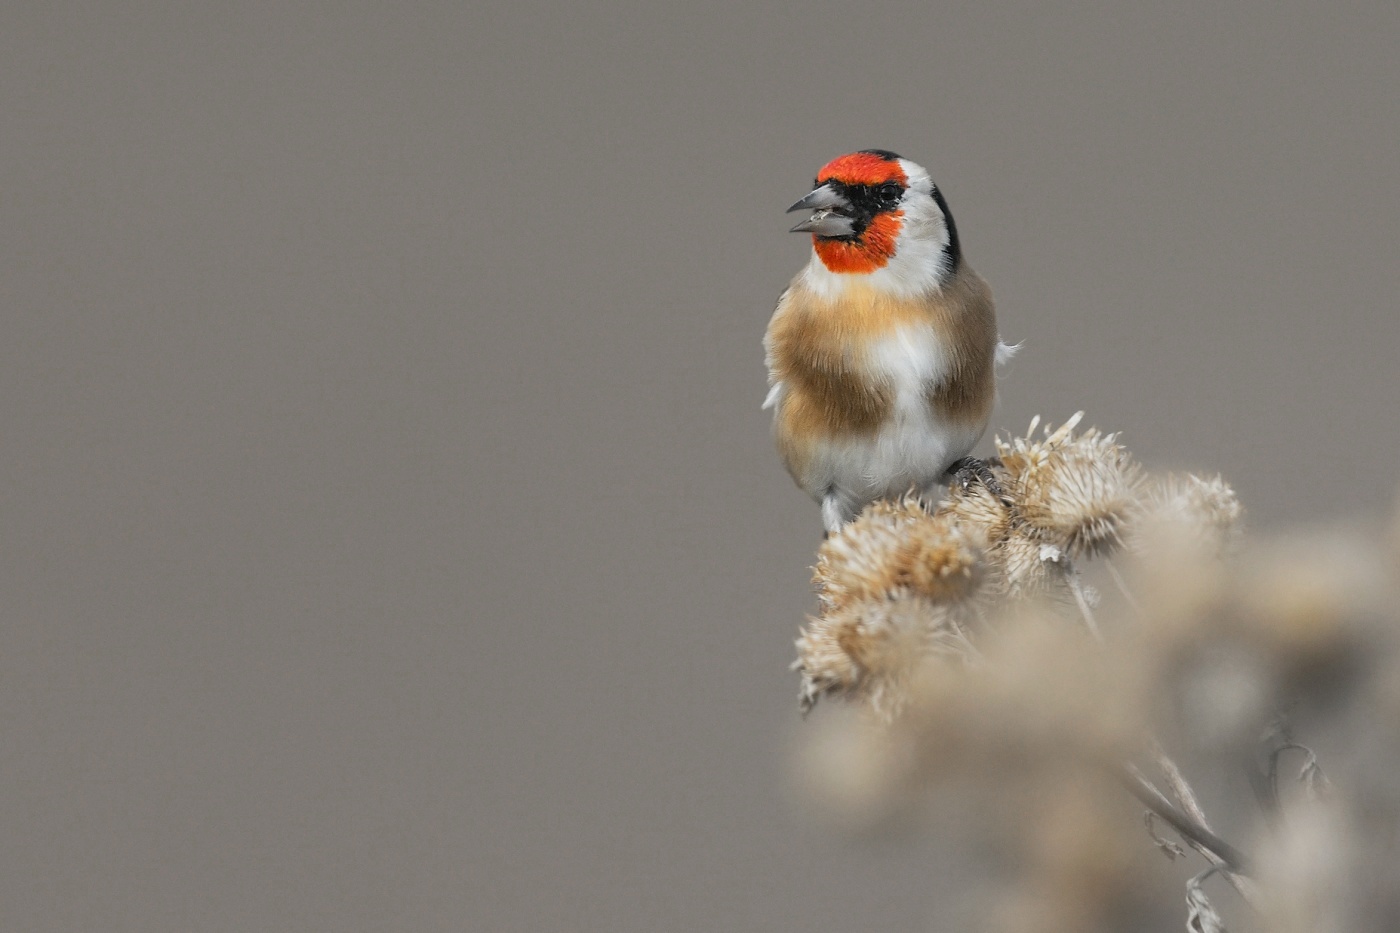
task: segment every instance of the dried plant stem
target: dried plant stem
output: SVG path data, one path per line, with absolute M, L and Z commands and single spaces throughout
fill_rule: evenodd
M 1151 840 L 1169 859 L 1174 860 L 1179 857 L 1186 857 L 1186 852 L 1178 844 L 1159 835 L 1156 830 L 1156 814 L 1150 810 L 1144 812 L 1144 821 L 1145 827 Z
M 1169 788 L 1185 810 L 1204 827 L 1210 827 L 1197 797 L 1177 765 L 1154 740 L 1151 747 L 1151 754 L 1154 760 L 1163 773 Z
M 1096 640 L 1103 641 L 1103 636 L 1090 605 L 1083 591 L 1077 573 L 1071 573 L 1068 577 L 1068 584 L 1083 617 L 1087 628 Z
M 1279 829 L 1282 820 L 1278 783 L 1278 771 L 1281 753 L 1291 744 L 1290 732 L 1284 718 L 1281 714 L 1268 725 L 1255 751 L 1253 765 L 1248 771 L 1250 780 L 1257 802 L 1272 828 Z
M 1223 870 L 1242 873 L 1248 870 L 1248 860 L 1245 855 L 1173 803 L 1131 764 L 1115 769 L 1120 780 L 1134 796 L 1150 810 L 1170 825 L 1190 844 L 1214 864 L 1218 863 L 1224 866 Z
M 1067 557 L 1061 557 L 1057 562 L 1063 575 L 1067 586 L 1074 598 L 1086 627 L 1095 640 L 1100 643 L 1104 643 L 1104 637 L 1096 619 L 1079 577 L 1078 571 Z
M 1164 752 L 1154 738 L 1149 740 L 1151 755 L 1165 776 L 1169 787 L 1184 809 L 1179 809 L 1132 765 L 1125 766 L 1121 775 L 1129 790 L 1154 813 L 1173 826 L 1182 837 L 1221 873 L 1252 906 L 1259 910 L 1260 903 L 1258 892 L 1252 881 L 1244 875 L 1246 860 L 1244 854 L 1214 833 L 1194 792 L 1178 767 Z M 1075 598 L 1088 630 L 1101 645 L 1105 641 L 1078 580 L 1078 574 L 1066 559 L 1061 564 L 1068 585 Z M 1114 571 L 1114 577 L 1130 601 L 1132 597 L 1120 577 Z
M 963 657 L 967 663 L 977 665 L 985 665 L 985 658 L 975 644 L 969 637 L 964 627 L 955 621 L 950 621 L 947 632 L 947 640 Z
M 1143 609 L 1131 592 L 1124 579 L 1112 560 L 1105 560 L 1104 564 L 1119 590 L 1135 614 L 1141 618 L 1144 614 Z
M 1223 920 L 1209 900 L 1202 887 L 1205 880 L 1220 869 L 1213 866 L 1199 873 L 1187 882 L 1186 897 L 1188 908 L 1187 930 L 1196 933 L 1227 933 Z
M 1126 766 L 1122 775 L 1130 791 L 1152 811 L 1170 824 L 1195 849 L 1221 873 L 1251 906 L 1260 910 L 1260 897 L 1253 881 L 1244 875 L 1246 860 L 1243 854 L 1213 832 L 1196 795 L 1181 771 L 1165 753 L 1155 739 L 1149 739 L 1149 749 L 1152 757 L 1164 775 L 1169 788 L 1184 809 L 1178 809 L 1132 765 Z M 1102 644 L 1104 639 L 1080 584 L 1077 572 L 1066 559 L 1061 566 L 1088 629 L 1095 639 Z M 1137 605 L 1121 578 L 1110 564 L 1113 577 L 1135 609 Z
M 1169 788 L 1185 812 L 1179 811 L 1133 766 L 1128 765 L 1129 788 L 1139 799 L 1181 833 L 1184 839 L 1216 868 L 1253 908 L 1260 910 L 1260 898 L 1256 885 L 1244 874 L 1245 856 L 1213 832 L 1196 795 L 1180 769 L 1154 738 L 1149 740 L 1150 755 L 1164 775 Z M 1066 566 L 1068 581 L 1088 627 L 1097 640 L 1104 641 L 1073 570 Z M 1125 582 L 1111 562 L 1106 561 L 1110 574 L 1134 610 L 1141 611 Z M 1169 813 L 1158 810 L 1154 804 L 1165 804 L 1177 814 L 1189 817 L 1187 825 L 1178 824 Z
M 1194 791 L 1179 768 L 1154 740 L 1151 744 L 1150 751 L 1152 757 L 1164 776 L 1168 787 L 1186 813 L 1205 831 L 1214 834 Z M 1261 904 L 1257 888 L 1253 881 L 1242 874 L 1245 869 L 1241 863 L 1231 864 L 1232 860 L 1188 837 L 1188 842 L 1210 862 L 1253 907 L 1260 910 Z

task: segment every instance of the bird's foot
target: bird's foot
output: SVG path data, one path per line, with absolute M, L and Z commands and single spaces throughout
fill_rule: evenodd
M 992 467 L 1001 465 L 999 458 L 984 460 L 966 456 L 952 464 L 947 471 L 952 485 L 956 485 L 961 491 L 966 492 L 974 482 L 980 483 L 996 498 L 1008 507 L 1012 503 Z

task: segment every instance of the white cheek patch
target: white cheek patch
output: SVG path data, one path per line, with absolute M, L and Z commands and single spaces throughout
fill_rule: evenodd
M 894 253 L 882 267 L 869 272 L 834 272 L 828 269 L 814 249 L 802 276 L 803 285 L 817 295 L 828 300 L 839 298 L 852 281 L 895 296 L 911 298 L 937 291 L 949 273 L 947 250 L 950 235 L 940 209 L 929 195 L 911 191 L 903 208 L 904 214 Z
M 914 298 L 938 291 L 946 275 L 944 254 L 941 246 L 925 243 L 901 241 L 897 251 L 884 266 L 871 272 L 840 273 L 829 270 L 814 251 L 802 274 L 802 284 L 815 295 L 827 300 L 838 300 L 850 285 L 856 284 L 898 297 Z

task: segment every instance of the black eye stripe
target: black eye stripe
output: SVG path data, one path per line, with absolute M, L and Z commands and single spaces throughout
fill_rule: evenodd
M 848 199 L 857 200 L 863 199 L 870 200 L 877 200 L 881 198 L 897 199 L 903 195 L 907 188 L 895 182 L 888 182 L 877 185 L 857 185 L 847 184 L 833 179 L 823 182 L 819 179 L 814 179 L 813 189 L 820 187 L 824 184 L 845 195 Z
M 853 232 L 848 236 L 830 238 L 844 240 L 855 240 L 859 238 L 878 214 L 895 210 L 899 199 L 906 189 L 896 183 L 886 182 L 876 185 L 848 184 L 831 179 L 824 183 L 846 198 L 850 205 L 850 210 L 844 212 L 850 214 L 853 225 Z M 894 188 L 894 197 L 882 196 L 882 191 L 887 188 Z
M 883 183 L 879 185 L 848 185 L 831 181 L 832 186 L 846 197 L 862 213 L 874 214 L 887 209 L 905 193 L 905 188 L 895 183 Z

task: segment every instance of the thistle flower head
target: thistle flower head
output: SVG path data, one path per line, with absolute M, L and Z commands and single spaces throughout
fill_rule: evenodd
M 1242 523 L 1243 509 L 1233 489 L 1218 475 L 1204 477 L 1189 473 L 1182 475 L 1169 474 L 1150 484 L 1142 498 L 1142 506 L 1133 543 L 1135 548 L 1141 550 L 1146 540 L 1154 533 L 1167 533 L 1199 540 L 1209 545 L 1208 550 L 1215 556 L 1229 552 L 1238 540 Z
M 1039 419 L 1034 420 L 1025 438 L 997 442 L 998 451 L 1008 474 L 1008 485 L 1020 518 L 1032 535 L 1059 547 L 1074 557 L 1104 554 L 1118 548 L 1137 500 L 1142 470 L 1113 434 L 1105 435 L 1092 427 L 1077 436 L 1073 432 L 1083 415 L 1081 411 L 1052 433 L 1047 426 L 1041 439 L 1033 437 Z
M 979 481 L 953 484 L 936 508 L 911 495 L 897 501 L 877 501 L 822 544 L 814 571 L 820 613 L 807 624 L 797 644 L 804 710 L 825 694 L 854 700 L 887 718 L 909 700 L 910 672 L 937 654 L 980 660 L 986 619 L 1033 600 L 1049 613 L 1073 608 L 1090 631 L 1099 632 L 1094 616 L 1097 595 L 1079 579 L 1079 564 L 1114 551 L 1125 539 L 1137 546 L 1157 518 L 1193 532 L 1161 539 L 1184 547 L 1172 552 L 1215 563 L 1216 548 L 1200 549 L 1198 535 L 1222 542 L 1233 535 L 1241 512 L 1233 491 L 1221 479 L 1191 476 L 1146 482 L 1142 470 L 1113 434 L 1079 428 L 1080 412 L 1054 430 L 1034 419 L 1026 437 L 997 441 L 998 459 L 988 461 Z M 1183 601 L 1155 600 L 1159 619 L 1162 607 Z
M 989 551 L 989 557 L 995 568 L 1000 592 L 1009 597 L 1020 598 L 1038 595 L 1065 595 L 1058 592 L 1065 585 L 1062 565 L 1066 555 L 1058 545 L 1048 543 L 1022 529 L 1014 529 Z
M 974 815 L 991 826 L 1020 887 L 991 917 L 1016 930 L 1077 931 L 1148 928 L 1155 897 L 1139 875 L 1146 841 L 1182 853 L 1150 820 L 1143 841 L 1131 813 L 1099 779 L 1102 765 L 1194 848 L 1275 928 L 1301 931 L 1345 926 L 1337 917 L 1383 918 L 1362 928 L 1390 928 L 1383 920 L 1400 914 L 1392 821 L 1371 816 L 1400 812 L 1393 722 L 1400 713 L 1400 581 L 1395 550 L 1352 532 L 1306 534 L 1223 558 L 1238 537 L 1242 510 L 1233 490 L 1217 476 L 1144 476 L 1114 435 L 1078 429 L 1078 414 L 1057 429 L 996 443 L 1000 456 L 933 508 L 913 499 L 877 503 L 822 545 L 815 573 L 821 608 L 796 641 L 804 712 L 823 695 L 848 700 L 860 715 L 844 719 L 852 739 L 813 762 L 846 814 L 903 826 L 921 814 Z M 1259 762 L 1255 792 L 1276 826 L 1263 852 L 1241 853 L 1211 830 L 1194 791 L 1157 736 L 1189 740 L 1198 754 Z M 1295 741 L 1279 710 L 1307 709 L 1307 729 L 1330 737 L 1338 781 L 1329 795 L 1316 753 Z M 1122 575 L 1111 562 L 1103 570 L 1123 596 L 1101 605 L 1079 570 L 1122 544 L 1136 558 Z M 1204 871 L 1187 883 L 1188 928 L 1215 929 L 1221 924 L 1203 889 Z
M 944 518 L 975 539 L 985 548 L 994 547 L 1011 532 L 1013 525 L 1013 515 L 1009 505 L 981 483 L 972 483 L 965 487 L 955 482 L 950 486 L 946 498 L 940 503 L 936 514 Z M 994 477 L 1003 477 L 1006 471 L 1002 468 L 989 465 Z
M 980 580 L 980 549 L 975 541 L 949 518 L 928 511 L 917 498 L 910 496 L 898 502 L 875 502 L 855 520 L 827 539 L 820 549 L 814 575 L 823 607 L 835 610 L 857 602 L 886 600 L 901 595 L 920 596 L 934 603 L 957 602 L 967 597 Z
M 859 619 L 839 612 L 832 613 L 810 619 L 796 641 L 798 657 L 792 666 L 801 673 L 800 706 L 804 715 L 813 707 L 821 696 L 845 696 L 854 692 L 865 675 L 847 649 L 846 644 L 858 634 Z
M 802 674 L 800 705 L 805 714 L 823 695 L 857 700 L 882 719 L 890 719 L 902 710 L 908 698 L 909 680 L 924 661 L 939 654 L 957 654 L 958 623 L 942 608 L 923 598 L 905 595 L 885 600 L 872 600 L 851 603 L 810 620 L 796 641 L 798 658 L 793 666 Z
M 982 579 L 981 548 L 949 518 L 934 514 L 912 496 L 897 502 L 875 502 L 850 524 L 827 539 L 820 551 L 814 575 L 822 614 L 811 620 L 797 641 L 798 660 L 795 666 L 802 674 L 802 705 L 808 710 L 822 694 L 862 697 L 877 714 L 889 716 L 898 708 L 909 671 L 928 656 L 957 649 L 961 622 Z

